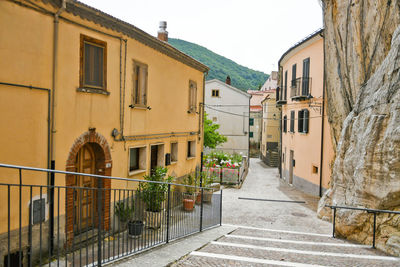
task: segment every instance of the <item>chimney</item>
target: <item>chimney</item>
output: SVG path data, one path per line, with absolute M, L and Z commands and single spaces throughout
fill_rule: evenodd
M 231 85 L 231 79 L 229 75 L 226 77 L 226 84 Z
M 158 38 L 159 39 L 163 41 L 168 42 L 168 32 L 166 30 L 167 26 L 167 22 L 165 21 L 160 21 L 159 25 Z

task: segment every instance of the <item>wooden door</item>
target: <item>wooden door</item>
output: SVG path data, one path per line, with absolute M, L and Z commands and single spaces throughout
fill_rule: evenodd
M 293 162 L 294 156 L 294 151 L 292 150 L 290 150 L 290 154 L 289 169 L 289 184 L 292 184 L 293 182 L 293 168 L 294 166 L 293 167 L 294 160 Z
M 87 176 L 76 176 L 76 186 L 82 188 L 75 190 L 74 196 L 74 229 L 75 233 L 80 233 L 92 228 L 94 225 L 94 218 L 96 210 L 96 200 L 95 202 L 96 191 L 88 188 L 96 188 L 96 183 L 94 178 Z M 78 172 L 82 173 L 95 174 L 95 156 L 92 148 L 89 144 L 85 144 L 78 153 L 77 158 L 77 162 Z
M 158 158 L 158 147 L 157 145 L 153 145 L 152 147 L 151 145 L 151 164 L 150 168 L 151 174 L 152 174 L 154 170 L 157 166 Z

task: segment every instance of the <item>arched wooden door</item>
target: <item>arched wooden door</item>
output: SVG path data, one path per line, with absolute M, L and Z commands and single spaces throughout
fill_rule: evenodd
M 96 190 L 93 188 L 96 188 L 96 179 L 88 176 L 82 176 L 80 175 L 76 177 L 76 186 L 81 188 L 74 191 L 74 230 L 75 234 L 77 234 L 89 230 L 95 226 L 94 222 L 94 218 L 96 213 Z M 95 154 L 91 145 L 87 143 L 80 149 L 77 155 L 76 160 L 77 172 L 84 173 L 93 174 L 97 173 L 95 171 L 96 161 Z

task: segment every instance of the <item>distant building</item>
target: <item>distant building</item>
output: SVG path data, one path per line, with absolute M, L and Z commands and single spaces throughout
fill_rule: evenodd
M 279 85 L 276 104 L 281 108 L 282 115 L 281 140 L 281 177 L 288 183 L 309 194 L 321 196 L 329 185 L 331 171 L 330 166 L 334 154 L 330 134 L 330 128 L 324 107 L 327 103 L 324 97 L 323 77 L 324 69 L 323 31 L 322 29 L 308 36 L 284 53 L 279 61 Z
M 247 156 L 249 155 L 249 113 L 250 95 L 230 85 L 229 75 L 225 83 L 215 79 L 205 82 L 205 111 L 208 115 L 208 118 L 220 125 L 218 132 L 228 138 L 227 142 L 220 145 L 217 149 L 231 153 L 242 153 Z M 205 148 L 205 153 L 209 152 L 209 149 Z
M 262 118 L 262 109 L 261 102 L 268 94 L 272 92 L 271 90 L 267 91 L 249 90 L 246 92 L 251 95 L 250 106 L 250 157 L 259 157 L 260 153 L 261 132 Z
M 260 91 L 265 91 L 278 88 L 277 87 L 278 81 L 278 72 L 276 71 L 272 71 L 269 77 L 261 88 Z
M 277 167 L 279 162 L 278 145 L 279 147 L 280 132 L 279 128 L 280 124 L 280 110 L 276 106 L 276 86 L 272 89 L 268 91 L 271 92 L 261 101 L 262 109 L 262 118 L 261 143 L 260 150 L 261 154 L 260 156 L 263 161 L 268 165 L 272 167 Z M 270 83 L 268 84 L 274 85 L 267 81 L 265 84 Z

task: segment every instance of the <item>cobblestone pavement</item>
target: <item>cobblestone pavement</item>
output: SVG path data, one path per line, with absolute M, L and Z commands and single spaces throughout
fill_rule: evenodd
M 332 225 L 327 222 L 317 219 L 315 210 L 318 199 L 301 193 L 290 186 L 280 182 L 277 169 L 268 168 L 260 160 L 252 159 L 249 173 L 241 189 L 223 189 L 223 224 L 233 227 L 233 231 L 192 252 L 171 265 L 175 267 L 180 266 L 400 266 L 400 260 L 396 257 L 390 257 L 381 252 L 364 245 L 355 244 L 331 237 Z M 277 202 L 239 199 L 240 198 L 305 201 L 306 203 Z

